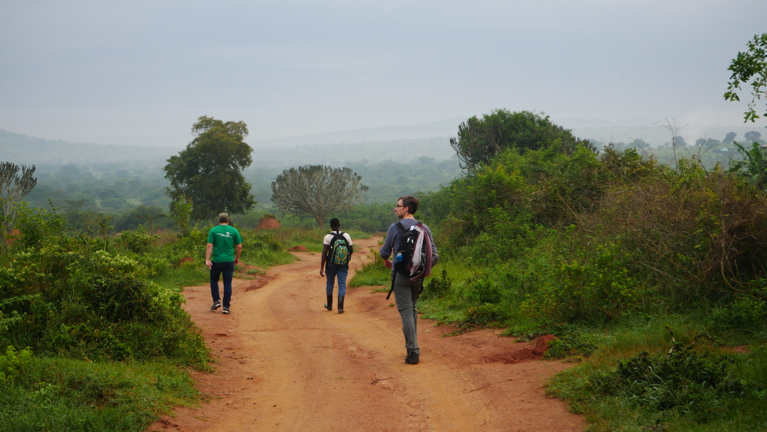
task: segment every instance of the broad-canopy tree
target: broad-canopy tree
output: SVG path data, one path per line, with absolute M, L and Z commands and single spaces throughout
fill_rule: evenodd
M 459 125 L 457 137 L 450 139 L 450 144 L 456 152 L 460 161 L 461 168 L 470 173 L 475 172 L 480 166 L 486 166 L 491 159 L 504 150 L 513 148 L 521 152 L 546 148 L 554 148 L 559 151 L 569 154 L 573 152 L 578 145 L 594 150 L 593 145 L 587 141 L 576 138 L 570 131 L 551 122 L 548 116 L 527 111 L 513 112 L 503 109 L 499 109 L 479 118 L 474 116 Z
M 170 157 L 164 169 L 171 186 L 166 188 L 166 193 L 172 198 L 171 211 L 175 208 L 175 204 L 190 199 L 192 205 L 191 218 L 197 220 L 212 218 L 224 211 L 234 214 L 244 213 L 256 204 L 251 193 L 251 185 L 245 181 L 242 171 L 252 163 L 252 148 L 242 140 L 248 135 L 247 125 L 243 122 L 225 122 L 203 115 L 192 127 L 192 133 L 195 137 L 179 155 Z
M 11 232 L 16 213 L 16 204 L 20 201 L 36 186 L 37 178 L 33 177 L 36 167 L 33 165 L 29 168 L 23 165 L 19 166 L 10 162 L 0 162 L 0 203 L 2 210 L 2 230 L 0 230 L 0 238 L 4 239 L 6 234 Z
M 751 90 L 751 100 L 748 105 L 748 109 L 744 114 L 744 121 L 748 122 L 749 120 L 753 122 L 760 117 L 756 112 L 757 106 L 757 101 L 763 96 L 767 98 L 767 33 L 754 36 L 753 40 L 747 43 L 748 49 L 746 52 L 739 52 L 728 68 L 732 73 L 728 85 L 728 89 L 724 96 L 725 100 L 732 101 L 740 101 L 737 91 L 741 90 L 741 84 L 750 82 Z M 763 115 L 767 117 L 767 109 Z
M 308 165 L 284 170 L 271 185 L 272 189 L 271 199 L 281 212 L 299 215 L 307 215 L 315 218 L 319 227 L 324 227 L 325 218 L 330 213 L 350 208 L 356 203 L 361 202 L 368 187 L 360 183 L 363 178 L 348 168 L 335 168 L 319 165 Z

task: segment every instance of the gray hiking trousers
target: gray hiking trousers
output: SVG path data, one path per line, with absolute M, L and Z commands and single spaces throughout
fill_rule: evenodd
M 408 277 L 395 271 L 395 278 L 393 287 L 396 304 L 402 320 L 402 328 L 408 352 L 408 354 L 413 351 L 420 356 L 420 351 L 417 340 L 417 311 L 416 304 L 420 294 L 419 292 L 423 282 L 423 278 L 415 282 L 411 282 Z

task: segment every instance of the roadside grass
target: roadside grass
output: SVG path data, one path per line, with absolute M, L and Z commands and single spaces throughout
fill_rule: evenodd
M 368 252 L 368 256 L 370 260 L 359 269 L 348 283 L 348 288 L 355 288 L 363 286 L 378 286 L 382 285 L 386 286 L 388 291 L 391 281 L 391 270 L 385 266 L 384 262 L 375 248 Z
M 178 266 L 170 266 L 150 279 L 155 283 L 167 289 L 171 289 L 174 292 L 179 292 L 183 287 L 201 285 L 205 284 L 209 282 L 209 269 L 202 263 L 183 263 Z
M 598 331 L 602 343 L 593 355 L 578 365 L 555 376 L 547 385 L 547 393 L 567 401 L 573 412 L 584 415 L 591 424 L 588 431 L 730 431 L 767 430 L 767 348 L 762 341 L 750 347 L 750 352 L 734 353 L 731 348 L 717 346 L 706 338 L 700 338 L 689 351 L 683 351 L 706 329 L 705 318 L 693 315 L 672 315 L 645 319 L 634 317 L 634 322 L 621 323 Z M 679 345 L 674 352 L 683 354 L 681 363 L 675 364 L 669 353 L 673 345 L 671 334 L 665 327 L 671 328 Z M 616 377 L 632 373 L 636 380 L 622 386 L 615 385 Z M 638 366 L 643 358 L 655 359 L 655 366 L 644 369 Z M 694 382 L 686 374 L 701 373 L 707 382 Z M 730 383 L 720 389 L 715 387 L 717 377 Z M 619 372 L 618 364 L 625 364 L 623 372 Z M 719 341 L 721 335 L 713 335 Z M 649 353 L 644 358 L 642 351 Z
M 33 357 L 22 366 L 21 373 L 0 382 L 0 430 L 17 432 L 34 431 L 124 431 L 143 430 L 156 420 L 159 415 L 169 411 L 174 406 L 188 406 L 201 401 L 201 394 L 195 389 L 193 381 L 185 371 L 170 364 L 155 362 L 136 363 L 96 362 L 58 358 Z

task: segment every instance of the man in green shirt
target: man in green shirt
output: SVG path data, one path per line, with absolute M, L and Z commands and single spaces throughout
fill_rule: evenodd
M 242 249 L 242 239 L 239 232 L 236 228 L 229 226 L 229 217 L 227 213 L 220 213 L 219 218 L 219 225 L 211 229 L 208 236 L 206 254 L 206 264 L 210 269 L 210 281 L 213 304 L 210 310 L 217 310 L 221 305 L 218 283 L 221 274 L 223 274 L 224 295 L 223 302 L 223 314 L 229 314 L 232 289 L 232 281 L 235 265 L 239 263 L 239 259 Z

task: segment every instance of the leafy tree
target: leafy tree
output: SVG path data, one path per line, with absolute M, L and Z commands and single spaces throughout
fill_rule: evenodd
M 0 162 L 0 205 L 2 205 L 2 216 L 3 230 L 0 231 L 0 238 L 4 238 L 6 233 L 9 233 L 16 215 L 15 205 L 36 186 L 37 180 L 33 175 L 36 169 L 34 165 L 29 168 L 23 165 L 20 167 L 12 162 Z
M 728 70 L 732 71 L 727 91 L 724 95 L 725 100 L 732 101 L 740 101 L 737 91 L 741 90 L 741 83 L 750 82 L 752 98 L 748 105 L 748 109 L 744 114 L 744 120 L 753 122 L 760 117 L 756 112 L 757 100 L 763 96 L 767 96 L 767 33 L 754 36 L 753 40 L 747 43 L 748 49 L 746 52 L 739 52 L 736 58 L 732 60 Z M 767 116 L 767 111 L 763 115 Z
M 319 165 L 307 165 L 296 168 L 291 168 L 282 172 L 271 185 L 272 189 L 271 199 L 282 212 L 298 215 L 306 215 L 314 217 L 319 227 L 324 227 L 325 218 L 329 213 L 351 208 L 354 204 L 363 201 L 363 194 L 368 190 L 367 186 L 361 184 L 361 177 L 348 168 L 335 168 Z
M 730 166 L 728 172 L 740 174 L 748 178 L 749 182 L 763 190 L 767 184 L 767 150 L 763 148 L 757 142 L 753 142 L 751 149 L 747 149 L 737 143 L 733 143 L 737 146 L 739 153 L 743 156 L 742 160 L 733 161 Z
M 195 137 L 185 150 L 167 160 L 168 164 L 164 168 L 167 178 L 172 185 L 165 190 L 175 204 L 190 198 L 192 205 L 191 218 L 198 220 L 213 217 L 222 211 L 226 211 L 232 214 L 242 213 L 250 209 L 256 204 L 250 191 L 252 186 L 245 181 L 241 171 L 252 163 L 251 154 L 253 150 L 244 140 L 248 133 L 247 125 L 243 122 L 225 122 L 203 115 L 192 127 L 192 133 Z
M 481 166 L 487 165 L 492 158 L 503 150 L 513 148 L 522 152 L 552 147 L 567 154 L 572 153 L 576 147 L 581 146 L 594 150 L 594 146 L 590 142 L 576 138 L 570 131 L 551 122 L 548 116 L 527 111 L 511 112 L 502 108 L 480 118 L 474 116 L 459 125 L 457 138 L 450 138 L 450 144 L 456 152 L 461 163 L 461 168 L 471 173 L 477 170 Z

